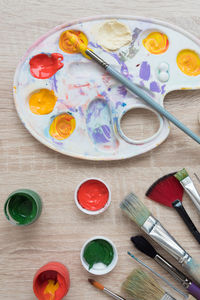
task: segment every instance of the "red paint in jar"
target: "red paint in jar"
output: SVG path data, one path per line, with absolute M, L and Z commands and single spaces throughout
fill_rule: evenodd
M 77 194 L 77 198 L 80 205 L 85 209 L 91 211 L 97 211 L 101 209 L 105 206 L 108 201 L 109 197 L 109 191 L 105 184 L 102 182 L 96 179 L 91 179 L 81 184 L 83 185 L 79 187 Z
M 39 300 L 59 300 L 63 299 L 68 292 L 70 285 L 70 281 L 69 272 L 67 268 L 62 264 L 58 262 L 50 262 L 40 268 L 36 273 L 33 280 L 33 289 L 36 296 Z M 52 293 L 51 292 L 52 285 L 47 292 L 47 290 L 48 284 L 49 286 L 49 281 L 53 281 L 53 286 L 57 284 L 58 288 L 54 289 Z

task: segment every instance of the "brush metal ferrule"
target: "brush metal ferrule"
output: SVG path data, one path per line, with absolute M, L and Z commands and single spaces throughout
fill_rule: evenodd
M 187 176 L 187 177 L 180 181 L 180 182 L 184 189 L 190 197 L 192 200 L 197 209 L 198 209 L 198 210 L 200 214 L 200 195 L 197 191 L 196 187 L 195 187 L 193 182 L 191 178 L 189 177 L 191 176 Z
M 169 294 L 167 293 L 163 294 L 165 295 L 159 300 L 177 300 Z
M 159 221 L 152 216 L 149 216 L 141 228 L 142 229 L 154 240 L 170 254 L 180 263 L 183 264 L 187 264 L 191 257 L 178 243 L 170 234 L 160 223 Z
M 172 265 L 166 260 L 161 256 L 158 253 L 154 258 L 155 261 L 161 266 L 178 281 L 187 289 L 190 286 L 191 282 L 184 274 L 175 267 Z
M 106 62 L 95 53 L 92 51 L 88 49 L 84 52 L 88 55 L 88 56 L 96 62 L 105 69 L 108 69 L 106 68 L 110 65 Z
M 126 300 L 126 299 L 116 294 L 104 287 L 104 290 L 103 291 L 108 295 L 117 300 Z

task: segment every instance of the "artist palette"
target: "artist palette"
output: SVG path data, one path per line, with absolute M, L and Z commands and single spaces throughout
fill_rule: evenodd
M 198 89 L 200 85 L 200 43 L 195 37 L 179 28 L 166 23 L 150 19 L 130 17 L 109 16 L 100 18 L 93 18 L 76 21 L 56 27 L 38 40 L 26 53 L 16 70 L 14 81 L 14 96 L 17 111 L 24 125 L 35 138 L 53 150 L 75 157 L 94 160 L 114 160 L 132 157 L 153 149 L 165 140 L 169 133 L 169 122 L 154 111 L 160 125 L 156 133 L 152 136 L 144 140 L 132 140 L 123 133 L 121 126 L 121 119 L 130 109 L 143 108 L 152 111 L 141 99 L 127 91 L 125 87 L 110 76 L 93 61 L 88 59 L 80 53 L 75 53 L 73 49 L 65 50 L 66 42 L 64 36 L 65 30 L 73 30 L 80 31 L 82 41 L 91 49 L 125 76 L 137 84 L 153 97 L 155 101 L 162 105 L 166 94 L 170 91 L 184 89 Z M 98 34 L 94 35 L 96 28 L 107 22 L 117 22 L 126 26 L 130 33 L 131 38 L 129 42 L 121 45 L 119 49 L 112 50 L 106 49 L 103 43 L 98 43 Z

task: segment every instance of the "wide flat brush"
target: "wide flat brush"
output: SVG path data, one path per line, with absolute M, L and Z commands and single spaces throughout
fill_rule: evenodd
M 127 214 L 132 221 L 133 221 L 145 232 L 162 247 L 177 260 L 188 273 L 195 279 L 198 284 L 200 284 L 200 264 L 193 259 L 179 244 L 161 224 L 151 213 L 147 208 L 138 198 L 135 194 L 131 193 L 120 203 L 121 209 Z
M 171 114 L 167 111 L 151 97 L 141 88 L 128 79 L 116 70 L 96 54 L 95 54 L 93 50 L 88 49 L 86 45 L 74 34 L 69 30 L 65 33 L 69 43 L 73 44 L 81 54 L 92 59 L 102 67 L 111 75 L 116 79 L 126 86 L 128 89 L 139 97 L 143 99 L 149 105 L 158 112 L 164 116 L 184 132 L 198 143 L 200 144 L 200 137 L 198 136 L 183 124 Z
M 103 286 L 103 285 L 96 281 L 92 279 L 88 279 L 88 280 L 91 284 L 92 285 L 98 289 L 102 291 L 113 298 L 119 300 L 126 300 L 126 299 L 114 293 Z
M 176 299 L 162 289 L 156 280 L 150 276 L 149 275 L 149 274 L 145 272 L 141 269 L 135 269 L 127 278 L 124 282 L 123 281 L 122 287 L 129 295 L 135 299 L 144 300 L 174 300 Z
M 141 251 L 143 253 L 152 258 L 162 267 L 169 273 L 179 282 L 181 283 L 183 287 L 187 289 L 187 291 L 197 299 L 200 300 L 200 288 L 188 278 L 180 271 L 175 267 L 159 254 L 151 244 L 142 236 L 138 235 L 139 236 L 131 237 L 131 240 L 137 249 Z
M 186 299 L 188 299 L 188 295 L 187 295 L 179 289 L 177 288 L 161 275 L 155 271 L 150 267 L 142 261 L 136 257 L 132 252 L 131 254 L 128 250 L 127 254 L 137 262 L 147 269 L 149 270 L 160 279 L 166 283 L 169 287 L 173 289 L 182 296 Z
M 182 203 L 182 199 L 184 190 L 182 185 L 180 183 L 175 177 L 175 173 L 170 173 L 158 179 L 157 181 L 153 183 L 146 193 L 146 196 L 149 198 L 166 206 L 175 208 L 175 209 L 183 220 L 187 226 L 190 231 L 198 242 L 199 244 L 200 242 L 200 234 L 189 216 L 184 208 L 184 207 Z
M 191 178 L 185 168 L 183 168 L 183 169 L 179 171 L 174 175 L 176 178 L 180 183 L 183 187 L 186 192 L 189 196 L 198 210 L 199 214 L 200 212 L 200 195 L 197 190 Z

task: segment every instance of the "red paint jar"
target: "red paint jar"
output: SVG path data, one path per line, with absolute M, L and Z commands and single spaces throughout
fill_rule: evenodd
M 80 183 L 76 189 L 75 194 L 75 202 L 77 206 L 79 209 L 87 214 L 94 215 L 104 212 L 108 207 L 110 205 L 111 199 L 111 192 L 109 188 L 105 182 L 97 178 L 88 178 Z
M 33 290 L 36 296 L 39 300 L 61 300 L 68 292 L 70 285 L 70 281 L 69 272 L 67 268 L 62 264 L 58 262 L 49 262 L 38 270 L 35 275 L 33 281 Z M 52 294 L 47 293 L 47 285 L 52 281 L 54 281 L 58 286 L 58 287 L 54 293 L 53 297 Z

